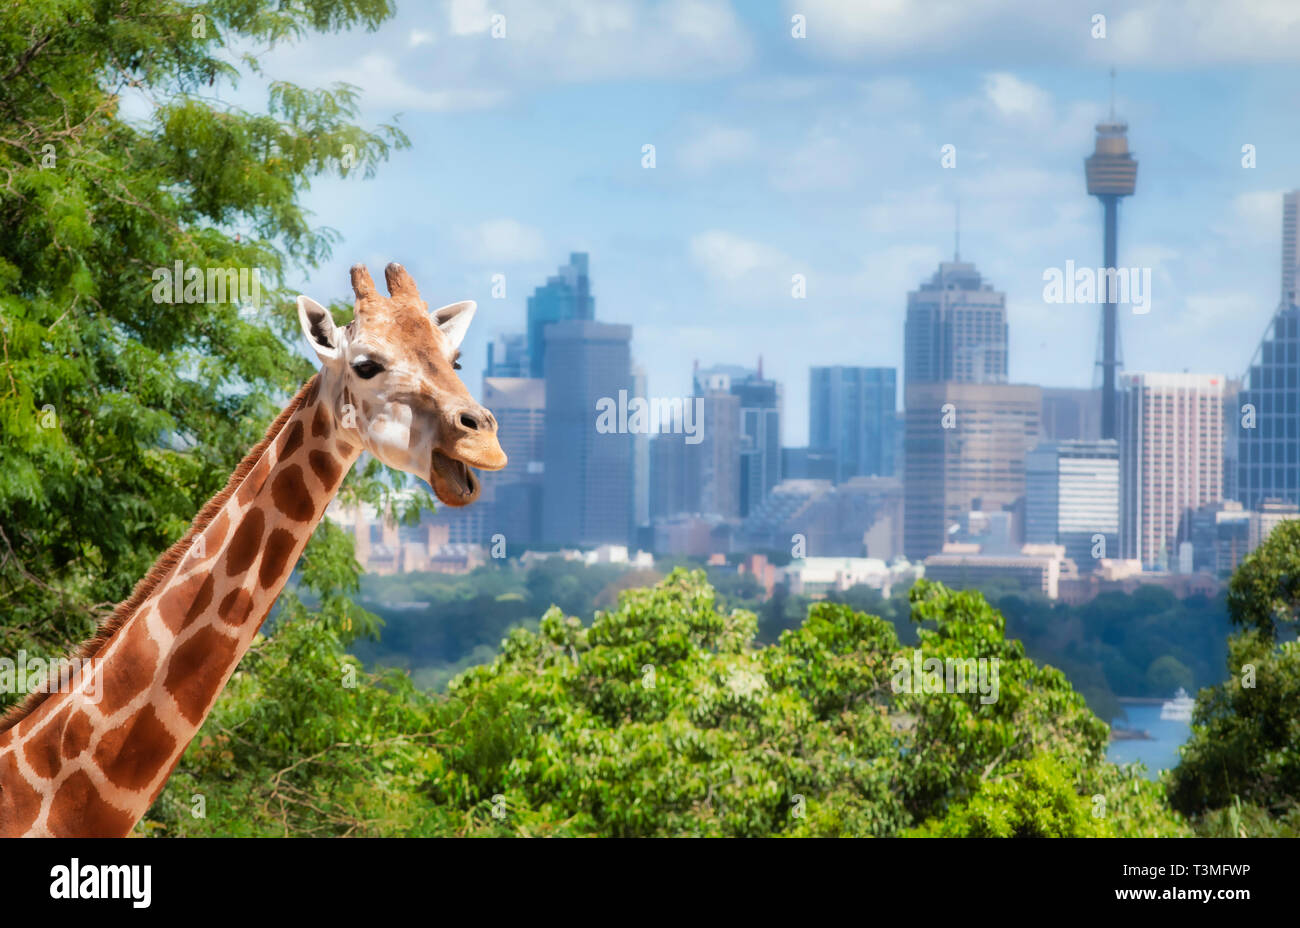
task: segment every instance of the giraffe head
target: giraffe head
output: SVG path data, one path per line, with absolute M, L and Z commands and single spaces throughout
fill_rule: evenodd
M 336 327 L 327 308 L 305 296 L 298 296 L 299 317 L 305 335 L 322 363 L 320 396 L 332 403 L 343 430 L 355 430 L 361 445 L 383 463 L 427 480 L 442 503 L 462 507 L 478 497 L 481 486 L 471 468 L 497 470 L 508 461 L 498 442 L 496 419 L 471 396 L 456 373 L 459 350 L 477 305 L 471 301 L 453 303 L 430 313 L 409 273 L 395 262 L 384 269 L 389 296 L 380 295 L 364 264 L 351 267 L 351 281 L 356 297 L 354 319 L 344 327 Z

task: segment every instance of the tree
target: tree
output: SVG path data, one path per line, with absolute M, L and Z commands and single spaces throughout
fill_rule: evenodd
M 290 301 L 292 279 L 328 255 L 336 233 L 312 227 L 298 197 L 323 172 L 366 177 L 406 137 L 393 125 L 370 131 L 353 124 L 356 89 L 309 90 L 273 82 L 266 112 L 251 112 L 216 101 L 214 91 L 258 70 L 256 58 L 239 50 L 356 25 L 372 29 L 393 13 L 390 0 L 215 0 L 197 5 L 177 0 L 127 0 L 109 5 L 87 0 L 33 0 L 5 6 L 0 15 L 0 280 L 0 615 L 0 650 L 54 656 L 89 635 L 217 490 L 287 397 L 309 376 L 312 367 L 290 347 L 299 337 Z M 349 601 L 358 576 L 349 541 L 326 524 L 307 547 L 300 579 L 320 596 L 320 617 L 352 632 L 373 628 L 372 618 Z M 377 502 L 385 492 L 375 466 L 350 478 L 347 491 Z M 148 103 L 148 119 L 129 120 L 121 106 L 126 93 Z M 230 293 L 242 270 L 247 289 Z M 180 262 L 183 277 L 164 287 Z
M 773 647 L 755 648 L 756 616 L 741 609 L 721 614 L 702 573 L 676 570 L 655 589 L 624 592 L 618 609 L 599 615 L 590 629 L 552 609 L 536 633 L 517 629 L 492 665 L 472 669 L 450 687 L 447 703 L 436 712 L 447 743 L 428 793 L 462 832 L 634 835 L 889 835 L 905 833 L 1178 834 L 1186 827 L 1162 807 L 1160 786 L 1104 761 L 1106 730 L 1057 670 L 1035 666 L 1018 642 L 1005 640 L 1002 619 L 977 593 L 956 593 L 922 581 L 912 592 L 912 616 L 921 626 L 917 653 L 901 646 L 889 622 L 834 603 L 814 604 L 801 626 L 785 631 Z M 919 659 L 998 660 L 997 692 L 900 692 L 895 685 L 899 658 L 909 666 Z M 986 828 L 975 821 L 1010 823 Z
M 1294 639 L 1300 582 L 1300 522 L 1284 522 L 1242 563 L 1230 581 L 1228 597 L 1229 616 L 1240 631 L 1229 640 L 1228 679 L 1197 694 L 1191 737 L 1182 750 L 1181 763 L 1170 775 L 1170 798 L 1174 808 L 1199 819 L 1202 829 L 1209 834 L 1300 834 L 1300 645 Z
M 1230 617 L 1233 623 L 1241 628 L 1257 630 L 1265 640 L 1271 641 L 1287 635 L 1294 638 L 1300 613 L 1300 520 L 1288 520 L 1278 525 L 1262 545 L 1244 559 L 1230 580 L 1227 602 Z

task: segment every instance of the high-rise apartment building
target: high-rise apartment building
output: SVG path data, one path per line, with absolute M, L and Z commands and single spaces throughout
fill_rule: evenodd
M 780 383 L 763 377 L 761 357 L 757 369 L 734 365 L 717 365 L 707 368 L 696 368 L 693 375 L 694 396 L 702 397 L 714 392 L 730 393 L 738 399 L 737 437 L 735 445 L 738 513 L 742 518 L 761 502 L 782 477 L 782 461 L 780 441 L 782 406 L 782 392 Z
M 895 473 L 896 387 L 896 372 L 894 368 L 832 366 L 810 368 L 810 447 L 833 452 L 835 459 L 835 480 L 840 483 L 854 476 L 891 476 Z
M 1040 441 L 1041 388 L 1029 385 L 946 383 L 909 385 L 905 390 L 904 555 L 915 561 L 940 552 L 950 531 L 970 510 L 997 511 L 1019 506 L 1025 493 L 1025 462 L 1028 451 Z
M 905 330 L 905 385 L 950 381 L 962 383 L 1005 383 L 1008 375 L 1008 331 L 1005 307 L 1005 295 L 984 281 L 971 262 L 941 262 L 931 279 L 909 294 Z
M 583 320 L 562 320 L 546 325 L 545 412 L 542 531 L 543 541 L 570 545 L 628 544 L 632 536 L 634 513 L 634 436 L 624 431 L 598 431 L 598 403 L 619 401 L 620 391 L 632 391 L 630 348 L 631 327 Z
M 545 330 L 552 323 L 563 320 L 594 320 L 594 298 L 591 293 L 588 271 L 588 255 L 584 253 L 571 253 L 569 263 L 560 267 L 556 275 L 549 277 L 545 285 L 536 288 L 527 301 L 527 348 L 530 377 L 543 377 L 546 371 L 545 354 L 546 349 Z
M 1281 299 L 1283 305 L 1300 304 L 1300 189 L 1284 194 L 1283 215 L 1281 277 L 1282 282 Z
M 1300 312 L 1295 299 L 1297 251 L 1297 212 L 1300 208 L 1300 190 L 1284 195 L 1283 246 L 1283 291 L 1292 295 L 1278 307 L 1250 364 L 1245 380 L 1225 415 L 1229 456 L 1236 496 L 1247 510 L 1257 509 L 1266 498 L 1300 503 Z
M 1116 440 L 1079 441 L 1067 440 L 1039 444 L 1026 458 L 1025 542 L 1032 544 L 1060 544 L 1081 573 L 1095 569 L 1097 559 L 1118 557 L 1119 551 L 1118 537 L 1120 517 L 1119 448 Z
M 1098 440 L 1101 436 L 1102 395 L 1098 390 L 1081 388 L 1061 388 L 1043 387 L 1042 432 L 1044 441 L 1087 440 Z
M 634 501 L 633 506 L 635 527 L 650 525 L 650 436 L 648 432 L 639 432 L 633 436 L 633 461 Z M 632 367 L 633 395 L 642 398 L 648 397 L 648 379 L 644 367 L 634 363 Z
M 525 378 L 530 376 L 530 369 L 527 352 L 527 341 L 524 333 L 500 333 L 493 337 L 487 345 L 487 362 L 484 372 L 484 377 L 509 378 Z
M 541 497 L 543 476 L 546 385 L 541 379 L 517 377 L 484 377 L 482 401 L 497 419 L 500 444 L 508 459 L 507 467 L 501 471 L 481 473 L 482 495 L 476 506 L 490 505 L 491 515 L 487 527 L 488 540 L 498 532 L 505 536 L 508 546 L 524 545 L 540 540 Z
M 1203 374 L 1123 372 L 1119 380 L 1118 426 L 1121 457 L 1121 553 L 1125 559 L 1140 559 L 1146 569 L 1168 569 L 1177 562 L 1179 543 L 1192 540 L 1192 512 L 1222 498 L 1224 376 Z
M 689 473 L 698 483 L 698 506 L 701 513 L 736 519 L 740 513 L 740 468 L 743 443 L 740 431 L 740 398 L 733 393 L 710 390 L 702 395 L 703 420 L 700 443 L 686 445 Z

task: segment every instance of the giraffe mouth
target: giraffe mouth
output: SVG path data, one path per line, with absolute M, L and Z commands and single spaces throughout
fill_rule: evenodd
M 467 505 L 478 498 L 481 488 L 481 483 L 467 464 L 460 460 L 451 457 L 434 448 L 432 455 L 430 482 L 438 499 L 446 505 L 455 507 Z

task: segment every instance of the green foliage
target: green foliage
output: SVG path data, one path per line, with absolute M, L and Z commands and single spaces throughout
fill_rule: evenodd
M 991 782 L 983 783 L 970 799 L 941 820 L 927 824 L 913 833 L 919 836 L 946 837 L 1094 837 L 1106 834 L 1099 818 L 1091 817 L 1088 801 L 1079 795 L 1068 771 L 1052 755 L 1040 754 L 1010 766 L 1006 774 Z
M 1169 775 L 1170 801 L 1175 808 L 1196 820 L 1200 833 L 1221 835 L 1300 834 L 1300 700 L 1300 643 L 1294 641 L 1300 561 L 1300 523 L 1284 522 L 1243 562 L 1229 583 L 1228 606 L 1232 621 L 1242 629 L 1229 640 L 1228 680 L 1198 693 L 1191 737 L 1182 750 L 1181 764 Z
M 1199 692 L 1193 718 L 1192 736 L 1182 750 L 1181 764 L 1170 774 L 1170 796 L 1174 807 L 1189 815 L 1226 807 L 1238 800 L 1280 815 L 1292 808 L 1300 797 L 1300 643 L 1273 644 L 1255 627 L 1231 639 L 1228 681 Z
M 887 621 L 836 603 L 819 603 L 773 646 L 755 647 L 757 616 L 745 610 L 722 610 L 702 571 L 676 570 L 655 588 L 624 591 L 616 609 L 598 613 L 590 626 L 551 608 L 535 630 L 514 629 L 492 663 L 467 670 L 442 697 L 421 693 L 401 676 L 358 677 L 355 689 L 338 685 L 355 667 L 335 633 L 310 620 L 295 601 L 283 625 L 271 639 L 259 639 L 150 816 L 148 829 L 162 834 L 701 835 L 709 836 L 1062 835 L 1184 834 L 1187 827 L 1163 807 L 1161 786 L 1103 761 L 1106 729 L 1055 669 L 1038 667 L 1003 635 L 1003 619 L 976 593 L 955 593 L 933 584 L 919 584 L 912 595 L 923 658 L 982 657 L 1000 660 L 998 699 L 988 702 L 977 692 L 900 692 L 896 661 L 914 659 Z M 195 795 L 206 797 L 207 818 L 192 817 Z
M 1300 611 L 1300 521 L 1290 520 L 1277 525 L 1263 544 L 1245 558 L 1230 581 L 1227 602 L 1229 614 L 1233 624 L 1246 629 L 1254 629 L 1267 641 L 1272 641 L 1284 634 L 1294 637 L 1298 623 L 1297 616 Z
M 358 98 L 353 87 L 312 90 L 274 83 L 264 113 L 216 102 L 215 93 L 258 67 L 255 57 L 237 52 L 318 31 L 376 26 L 393 13 L 390 0 L 309 0 L 288 4 L 251 0 L 127 0 L 109 5 L 89 0 L 32 0 L 0 9 L 0 269 L 0 627 L 0 651 L 56 657 L 87 636 L 186 527 L 287 399 L 311 374 L 311 366 L 289 346 L 299 340 L 291 279 L 329 254 L 332 231 L 312 228 L 298 197 L 321 174 L 367 175 L 407 138 L 391 125 L 370 131 L 352 124 Z M 310 544 L 302 569 L 307 585 L 321 596 L 323 620 L 344 635 L 375 631 L 374 619 L 349 603 L 357 568 L 341 532 L 324 525 Z M 154 271 L 184 267 L 260 271 L 261 303 L 156 301 Z M 350 477 L 347 492 L 375 500 L 402 481 L 378 480 L 378 465 Z M 149 108 L 146 120 L 129 120 L 121 107 L 126 93 Z

